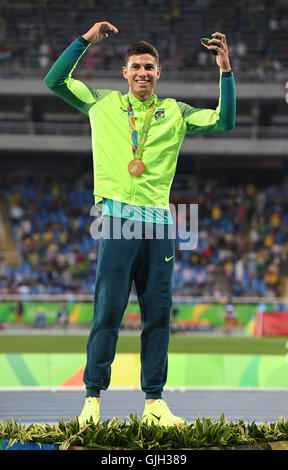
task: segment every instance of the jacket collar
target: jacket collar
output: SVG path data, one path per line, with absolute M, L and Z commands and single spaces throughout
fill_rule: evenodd
M 142 107 L 149 108 L 154 100 L 156 104 L 157 98 L 156 94 L 154 94 L 148 99 L 144 101 L 139 100 L 135 95 L 129 92 L 127 95 L 132 106 L 133 107 L 137 108 L 138 107 Z

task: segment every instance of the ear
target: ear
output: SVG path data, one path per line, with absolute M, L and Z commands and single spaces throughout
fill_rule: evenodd
M 157 69 L 157 80 L 160 76 L 161 72 L 161 68 L 160 65 Z
M 126 66 L 122 66 L 122 73 L 124 78 L 127 79 L 127 71 Z

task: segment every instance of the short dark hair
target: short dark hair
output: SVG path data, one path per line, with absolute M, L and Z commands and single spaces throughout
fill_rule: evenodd
M 125 54 L 125 64 L 126 66 L 131 55 L 149 54 L 156 58 L 158 67 L 159 65 L 159 54 L 157 50 L 154 46 L 147 42 L 142 40 L 134 44 L 129 47 Z

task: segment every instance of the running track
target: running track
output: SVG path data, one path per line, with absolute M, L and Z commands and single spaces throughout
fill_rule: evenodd
M 197 417 L 209 417 L 213 420 L 218 420 L 223 412 L 227 420 L 235 422 L 240 419 L 246 422 L 254 421 L 258 424 L 265 422 L 277 422 L 280 416 L 288 417 L 288 390 L 265 391 L 253 390 L 196 390 L 185 391 L 165 391 L 163 397 L 175 414 L 184 418 L 190 423 Z M 62 419 L 66 421 L 73 419 L 80 414 L 85 398 L 85 390 L 22 390 L 0 390 L 0 419 L 7 420 L 11 417 L 17 422 L 21 421 L 22 424 L 39 423 L 53 424 Z M 102 394 L 100 421 L 111 419 L 115 416 L 119 419 L 128 420 L 128 415 L 137 413 L 138 419 L 142 416 L 144 400 L 144 394 L 140 391 L 108 390 Z

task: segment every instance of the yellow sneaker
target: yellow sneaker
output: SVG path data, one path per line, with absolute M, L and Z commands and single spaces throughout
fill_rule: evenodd
M 91 421 L 91 417 L 93 421 L 96 425 L 99 421 L 99 417 L 100 411 L 99 412 L 100 404 L 96 397 L 88 397 L 85 402 L 85 404 L 81 413 L 79 417 L 78 416 L 78 420 L 80 427 Z
M 174 415 L 173 415 L 165 401 L 161 399 L 158 399 L 150 404 L 145 403 L 145 406 L 142 418 L 143 423 L 151 424 L 153 422 L 160 425 L 165 426 L 171 426 L 176 425 L 180 427 L 184 426 L 187 422 L 183 419 Z

